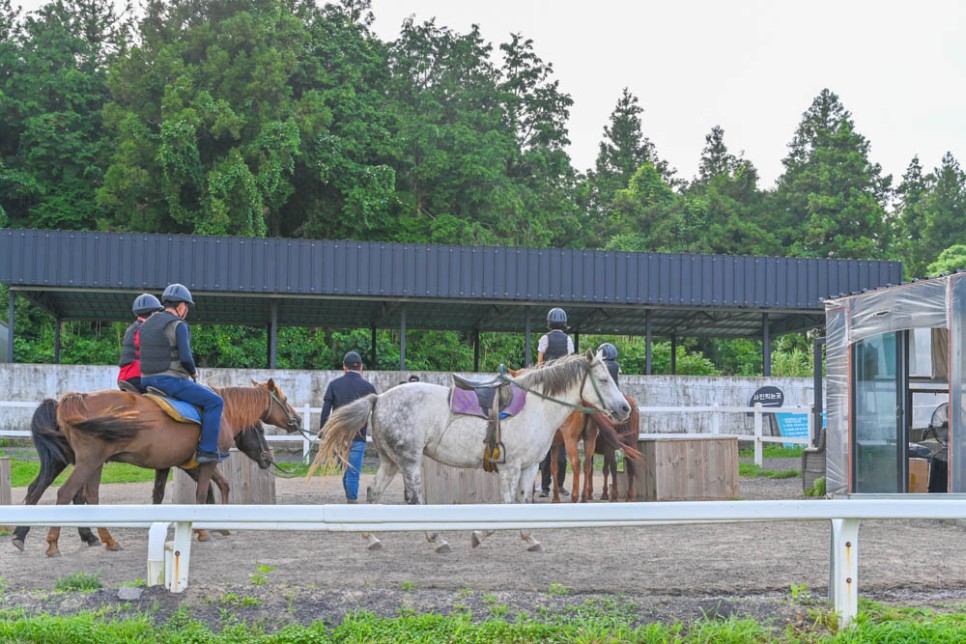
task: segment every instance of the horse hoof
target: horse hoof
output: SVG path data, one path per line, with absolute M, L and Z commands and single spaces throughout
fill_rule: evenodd
M 230 536 L 231 532 L 228 530 L 220 530 L 217 532 L 223 536 Z
M 197 534 L 197 541 L 200 542 L 206 542 L 210 540 L 210 535 L 205 531 L 198 531 Z
M 100 546 L 101 542 L 100 539 L 93 535 L 89 539 L 85 539 L 84 542 L 90 547 Z
M 24 542 L 22 539 L 14 538 L 11 542 L 15 548 L 16 547 L 19 551 L 24 551 Z
M 531 552 L 542 552 L 543 550 L 542 545 L 539 543 L 534 543 L 534 544 L 528 547 L 528 551 Z
M 48 549 L 46 552 L 46 556 L 52 558 L 56 558 L 61 556 L 59 549 Z
M 483 541 L 483 534 L 479 531 L 473 531 L 471 535 L 471 542 L 473 549 L 481 545 Z
M 114 552 L 123 550 L 123 548 L 119 542 L 105 544 L 105 549 L 108 551 Z
M 371 551 L 376 551 L 380 550 L 384 547 L 383 546 L 381 542 L 377 540 L 373 542 L 368 545 L 368 550 Z
M 441 554 L 446 554 L 452 552 L 452 550 L 449 544 L 445 542 L 435 548 L 435 552 Z

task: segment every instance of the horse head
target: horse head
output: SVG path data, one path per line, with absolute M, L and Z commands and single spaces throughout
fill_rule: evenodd
M 281 388 L 271 379 L 264 383 L 259 383 L 253 379 L 252 383 L 254 387 L 264 391 L 269 395 L 269 402 L 268 407 L 261 420 L 291 432 L 301 431 L 302 426 L 302 419 L 299 413 L 291 406 Z
M 612 379 L 600 352 L 596 354 L 588 350 L 585 356 L 588 363 L 588 372 L 583 382 L 581 390 L 581 399 L 603 410 L 612 418 L 619 422 L 626 420 L 631 412 L 630 406 L 622 393 Z
M 254 425 L 246 429 L 238 434 L 235 439 L 236 447 L 243 453 L 258 464 L 259 468 L 264 470 L 269 468 L 273 462 L 272 455 L 265 436 L 264 427 L 261 421 L 257 421 Z

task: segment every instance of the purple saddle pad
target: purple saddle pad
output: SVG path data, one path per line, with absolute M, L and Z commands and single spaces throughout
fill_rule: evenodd
M 481 407 L 475 391 L 461 389 L 455 387 L 451 389 L 450 408 L 453 413 L 471 415 L 487 418 Z M 500 419 L 515 415 L 523 409 L 526 399 L 526 391 L 511 385 L 512 397 L 510 402 L 500 413 Z

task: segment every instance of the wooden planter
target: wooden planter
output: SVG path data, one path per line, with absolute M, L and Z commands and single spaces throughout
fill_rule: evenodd
M 635 479 L 635 499 L 641 501 L 730 500 L 738 497 L 738 447 L 736 438 L 710 435 L 683 435 L 656 435 L 639 440 L 639 448 L 642 454 L 639 470 Z M 627 483 L 626 471 L 618 475 L 619 498 L 625 498 Z
M 422 463 L 422 476 L 427 504 L 456 504 L 501 503 L 502 497 L 498 473 L 487 473 L 481 469 L 456 468 L 445 465 L 425 456 Z
M 261 470 L 255 462 L 233 447 L 230 457 L 218 466 L 230 485 L 229 498 L 231 504 L 248 505 L 252 504 L 271 505 L 276 503 L 275 479 L 270 470 Z M 174 472 L 174 491 L 173 504 L 195 504 L 195 482 L 181 470 L 176 468 Z M 220 495 L 216 486 L 212 485 L 215 490 L 215 497 L 220 503 Z

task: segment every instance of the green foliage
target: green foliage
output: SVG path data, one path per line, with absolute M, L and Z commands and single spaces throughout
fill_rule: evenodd
M 810 488 L 805 491 L 805 496 L 816 497 L 826 497 L 826 477 L 818 477 Z
M 795 478 L 801 476 L 801 472 L 796 469 L 776 471 L 763 469 L 759 466 L 753 463 L 739 462 L 739 476 L 749 478 L 763 478 L 782 479 Z
M 86 573 L 82 572 L 78 572 L 59 579 L 55 582 L 55 589 L 61 591 L 73 591 L 90 592 L 104 587 L 100 579 L 99 575 Z
M 966 245 L 962 244 L 956 244 L 947 248 L 941 252 L 935 261 L 930 264 L 926 270 L 928 275 L 938 275 L 944 273 L 952 273 L 958 270 L 962 270 L 966 269 Z

